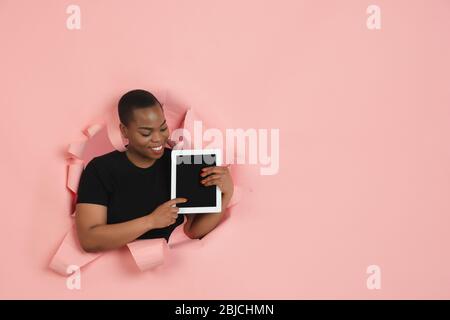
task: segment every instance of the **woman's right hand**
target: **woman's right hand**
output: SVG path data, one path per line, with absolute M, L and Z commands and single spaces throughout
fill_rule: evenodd
M 153 212 L 148 215 L 149 219 L 151 222 L 152 229 L 165 228 L 176 222 L 178 215 L 179 208 L 172 206 L 179 203 L 183 203 L 187 202 L 187 198 L 176 198 L 168 201 L 162 204 L 156 208 Z

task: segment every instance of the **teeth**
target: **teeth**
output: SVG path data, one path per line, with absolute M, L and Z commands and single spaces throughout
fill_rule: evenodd
M 160 151 L 162 148 L 162 144 L 161 146 L 154 148 L 151 149 L 155 151 Z

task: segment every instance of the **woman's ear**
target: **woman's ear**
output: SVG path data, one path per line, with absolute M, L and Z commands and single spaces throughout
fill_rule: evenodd
M 121 122 L 120 125 L 119 125 L 122 136 L 124 139 L 128 139 L 128 136 L 127 129 Z

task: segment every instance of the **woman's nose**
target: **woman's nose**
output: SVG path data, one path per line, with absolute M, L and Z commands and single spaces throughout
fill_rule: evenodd
M 159 133 L 154 133 L 151 138 L 151 141 L 155 143 L 161 142 L 163 139 L 162 140 L 162 135 Z

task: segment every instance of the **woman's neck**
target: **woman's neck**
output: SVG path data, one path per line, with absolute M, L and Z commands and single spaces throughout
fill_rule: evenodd
M 125 151 L 129 160 L 135 165 L 142 168 L 147 168 L 151 167 L 155 163 L 156 159 L 151 159 L 143 157 L 132 149 L 133 148 L 129 148 Z

